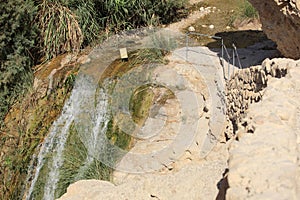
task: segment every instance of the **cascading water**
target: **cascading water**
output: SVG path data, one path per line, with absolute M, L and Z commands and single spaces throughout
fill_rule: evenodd
M 48 135 L 40 149 L 37 159 L 35 170 L 32 176 L 31 184 L 26 196 L 26 200 L 35 199 L 33 195 L 37 182 L 40 177 L 42 168 L 47 164 L 48 172 L 45 178 L 43 177 L 46 181 L 43 189 L 44 193 L 42 199 L 51 200 L 56 198 L 55 193 L 60 177 L 60 169 L 64 162 L 64 153 L 65 147 L 69 134 L 71 125 L 75 124 L 76 127 L 80 127 L 78 131 L 82 142 L 87 150 L 87 154 L 86 161 L 79 171 L 77 176 L 79 177 L 98 155 L 102 149 L 105 149 L 105 140 L 101 136 L 106 133 L 108 121 L 109 121 L 108 108 L 108 97 L 102 88 L 98 90 L 97 89 L 98 84 L 95 84 L 87 75 L 78 75 L 75 85 L 70 97 L 66 103 L 60 116 L 53 124 Z
M 104 163 L 109 168 L 113 168 L 115 165 L 127 152 L 113 143 L 113 139 L 118 143 L 118 139 L 112 137 L 110 142 L 106 136 L 109 122 L 123 122 L 117 126 L 119 131 L 130 135 L 135 127 L 133 122 L 127 124 L 126 117 L 130 115 L 127 108 L 128 104 L 123 102 L 124 96 L 124 91 L 130 89 L 133 83 L 137 81 L 142 85 L 148 81 L 148 76 L 151 64 L 143 65 L 142 72 L 138 70 L 124 77 L 119 89 L 113 88 L 115 84 L 111 84 L 104 81 L 103 88 L 98 88 L 98 79 L 105 79 L 102 75 L 106 68 L 110 66 L 112 62 L 119 58 L 119 48 L 126 47 L 129 52 L 134 52 L 143 49 L 147 50 L 154 49 L 161 49 L 165 51 L 169 51 L 169 49 L 164 49 L 165 46 L 177 46 L 173 40 L 168 39 L 170 36 L 168 31 L 156 33 L 153 29 L 145 30 L 135 31 L 114 37 L 103 44 L 89 55 L 91 62 L 81 67 L 80 72 L 82 73 L 77 76 L 74 88 L 69 98 L 65 104 L 62 112 L 60 116 L 53 124 L 48 135 L 40 148 L 39 153 L 33 163 L 29 168 L 32 173 L 28 175 L 27 180 L 31 180 L 30 186 L 27 185 L 27 191 L 25 195 L 25 200 L 38 199 L 53 200 L 65 192 L 66 187 L 71 183 L 86 177 L 86 173 L 95 165 Z M 63 173 L 66 168 L 75 166 L 68 165 L 67 153 L 67 148 L 70 143 L 72 134 L 69 133 L 76 129 L 76 136 L 74 140 L 81 140 L 75 144 L 73 151 L 76 151 L 76 145 L 80 143 L 85 149 L 77 155 L 73 155 L 73 157 L 80 157 L 80 162 L 76 163 L 76 169 L 66 174 Z M 125 144 L 127 139 L 122 135 L 121 141 Z M 115 115 L 114 110 L 120 118 L 112 119 Z M 135 59 L 145 59 L 137 54 Z M 185 38 L 175 34 L 176 38 L 184 39 Z M 108 97 L 107 91 L 114 97 Z M 141 60 L 137 60 L 138 62 L 131 62 L 138 64 Z M 115 94 L 110 90 L 116 90 Z M 96 173 L 94 177 L 100 177 Z M 117 77 L 116 82 L 120 81 Z M 132 95 L 127 93 L 125 96 Z M 69 177 L 70 179 L 62 180 Z M 126 115 L 122 114 L 126 111 Z M 133 66 L 126 66 L 129 68 Z

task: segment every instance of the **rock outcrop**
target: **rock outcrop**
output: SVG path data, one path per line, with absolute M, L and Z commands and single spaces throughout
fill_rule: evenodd
M 226 199 L 232 200 L 237 199 L 299 199 L 300 195 L 300 160 L 300 105 L 299 101 L 300 95 L 300 61 L 295 61 L 287 59 L 273 59 L 264 61 L 262 68 L 267 73 L 268 85 L 263 91 L 264 92 L 262 100 L 257 103 L 249 105 L 246 118 L 240 123 L 245 126 L 240 126 L 237 132 L 238 140 L 233 142 L 229 149 L 229 167 L 228 180 L 229 188 L 227 191 Z M 252 131 L 248 132 L 250 126 Z M 284 75 L 286 77 L 278 79 Z
M 259 13 L 262 24 L 262 29 L 267 35 L 270 39 L 277 43 L 279 51 L 286 57 L 297 59 L 300 59 L 300 9 L 300 0 L 249 0 L 258 11 Z
M 200 62 L 204 62 L 208 65 L 202 65 L 196 66 L 185 64 L 182 59 L 185 55 L 185 51 L 179 49 L 176 53 L 169 57 L 170 61 L 168 64 L 157 68 L 153 71 L 153 75 L 159 83 L 166 81 L 171 85 L 176 85 L 173 90 L 176 98 L 168 99 L 156 112 L 157 104 L 153 104 L 150 109 L 150 114 L 143 127 L 145 139 L 137 140 L 134 146 L 121 160 L 117 165 L 113 175 L 112 183 L 98 180 L 79 181 L 69 186 L 66 194 L 64 194 L 59 200 L 66 200 L 87 199 L 91 200 L 106 199 L 134 199 L 138 200 L 153 199 L 215 199 L 219 195 L 218 183 L 222 177 L 223 172 L 227 167 L 228 149 L 228 144 L 217 142 L 213 149 L 208 148 L 211 152 L 203 158 L 203 150 L 210 146 L 204 141 L 215 131 L 210 127 L 218 125 L 218 122 L 210 120 L 216 112 L 213 112 L 213 97 L 218 98 L 217 90 L 211 91 L 206 88 L 210 87 L 214 87 L 218 80 L 215 80 L 215 74 L 219 74 L 219 68 L 215 67 L 214 63 L 218 63 L 218 56 L 213 56 L 215 60 L 207 61 L 207 57 L 201 57 L 200 54 L 189 54 L 190 60 L 202 58 Z M 172 154 L 158 154 L 156 153 L 168 148 L 172 145 Z M 205 80 L 200 74 L 197 70 L 211 70 L 206 72 Z M 198 48 L 198 52 L 213 53 L 204 48 L 202 49 Z M 177 157 L 175 157 L 181 149 L 185 150 Z M 189 139 L 189 138 L 195 130 L 195 135 Z M 189 144 L 184 143 L 187 137 L 188 139 Z M 193 102 L 193 98 L 197 98 L 197 102 Z M 188 109 L 184 116 L 180 115 Z M 160 125 L 163 120 L 165 116 L 164 124 Z M 184 56 L 179 56 L 181 51 Z M 196 128 L 193 124 L 199 124 Z M 220 89 L 222 85 L 218 85 Z
M 227 115 L 228 119 L 232 122 L 232 128 L 227 129 L 225 133 L 227 138 L 231 138 L 235 135 L 235 131 L 240 128 L 237 126 L 246 127 L 247 123 L 243 122 L 244 117 L 245 118 L 250 104 L 259 102 L 262 99 L 264 91 L 268 84 L 268 78 L 273 77 L 280 78 L 286 76 L 289 66 L 289 62 L 281 59 L 265 59 L 262 65 L 254 66 L 249 68 L 243 69 L 238 69 L 233 76 L 227 84 L 226 98 L 227 100 Z M 248 125 L 247 130 L 248 133 L 253 133 L 254 131 L 253 127 Z

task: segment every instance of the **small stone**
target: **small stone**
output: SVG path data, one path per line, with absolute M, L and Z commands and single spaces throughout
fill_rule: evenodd
M 204 7 L 200 7 L 200 11 L 203 12 L 204 12 L 205 8 Z
M 205 106 L 203 109 L 204 112 L 208 112 L 210 110 Z
M 231 29 L 231 27 L 230 26 L 226 26 L 226 29 Z
M 214 29 L 214 25 L 209 25 L 210 30 L 211 29 Z
M 206 28 L 208 26 L 206 25 L 200 25 L 204 28 Z
M 269 58 L 268 58 L 264 60 L 262 64 L 262 67 L 266 72 L 268 75 L 271 71 L 271 62 Z
M 188 29 L 189 32 L 195 32 L 195 28 L 192 26 L 191 25 Z

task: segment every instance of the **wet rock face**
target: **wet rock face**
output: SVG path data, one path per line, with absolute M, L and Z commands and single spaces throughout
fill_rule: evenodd
M 300 0 L 249 0 L 250 3 L 258 10 L 263 27 L 262 28 L 267 35 L 270 39 L 277 43 L 279 51 L 286 57 L 296 59 L 300 59 L 300 8 Z

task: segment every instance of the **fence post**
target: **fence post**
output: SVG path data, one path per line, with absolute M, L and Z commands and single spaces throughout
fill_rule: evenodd
M 235 47 L 234 42 L 232 45 L 235 51 L 235 55 L 236 54 L 239 65 L 239 69 L 243 69 L 243 68 L 241 64 L 239 56 L 237 50 L 236 45 Z
M 221 52 L 222 62 L 222 66 L 224 70 L 224 52 L 223 48 L 224 44 L 223 37 L 221 40 Z
M 189 32 L 187 32 L 186 35 L 186 62 L 188 59 L 188 52 L 189 48 L 188 50 L 189 44 Z
M 235 67 L 235 51 L 233 49 L 233 75 L 234 77 Z

